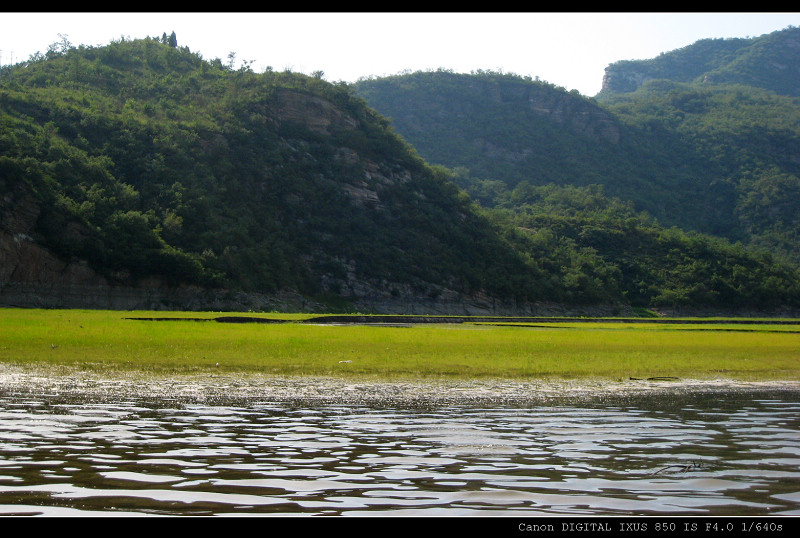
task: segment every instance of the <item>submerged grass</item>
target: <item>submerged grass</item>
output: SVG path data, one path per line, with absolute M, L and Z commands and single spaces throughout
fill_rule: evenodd
M 0 309 L 0 362 L 34 366 L 65 365 L 96 370 L 131 370 L 165 374 L 218 370 L 223 372 L 398 377 L 588 378 L 626 379 L 632 377 L 724 378 L 754 380 L 800 380 L 800 335 L 797 326 L 727 324 L 724 319 L 712 325 L 611 323 L 599 322 L 502 325 L 498 324 L 430 324 L 407 327 L 351 325 L 318 325 L 300 323 L 310 315 L 258 314 L 253 316 L 289 320 L 284 323 L 219 323 L 212 319 L 227 314 L 187 312 L 121 312 L 117 311 Z M 186 318 L 172 321 L 147 321 L 133 318 Z

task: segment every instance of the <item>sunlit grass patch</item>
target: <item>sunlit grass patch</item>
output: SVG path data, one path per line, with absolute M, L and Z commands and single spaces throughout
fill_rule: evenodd
M 407 327 L 358 325 L 328 325 L 301 323 L 309 315 L 248 314 L 284 322 L 278 323 L 220 323 L 213 319 L 244 314 L 131 312 L 82 310 L 40 310 L 0 309 L 0 362 L 34 365 L 69 365 L 94 369 L 138 370 L 159 373 L 207 371 L 271 373 L 275 374 L 404 377 L 438 377 L 577 378 L 594 377 L 618 379 L 670 376 L 686 378 L 719 377 L 757 379 L 800 379 L 800 335 L 793 331 L 797 326 L 706 324 L 626 324 L 599 322 L 502 325 L 450 324 L 426 324 Z M 184 319 L 148 321 L 163 317 Z

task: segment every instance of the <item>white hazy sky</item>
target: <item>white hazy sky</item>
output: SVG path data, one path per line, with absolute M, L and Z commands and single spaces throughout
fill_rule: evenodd
M 1 12 L 0 17 L 0 65 L 24 61 L 37 52 L 47 52 L 48 46 L 65 36 L 74 45 L 104 45 L 121 37 L 136 39 L 175 31 L 179 46 L 184 46 L 208 59 L 221 58 L 225 63 L 230 52 L 236 53 L 236 67 L 246 60 L 257 73 L 268 67 L 306 73 L 323 70 L 327 81 L 354 81 L 361 77 L 391 75 L 402 71 L 444 68 L 466 73 L 480 69 L 530 75 L 591 97 L 600 90 L 604 69 L 616 60 L 647 59 L 705 38 L 754 37 L 800 24 L 800 13 L 668 13 L 404 12 L 400 13 L 340 12 L 304 13 L 278 12 L 154 12 L 80 12 L 45 13 Z

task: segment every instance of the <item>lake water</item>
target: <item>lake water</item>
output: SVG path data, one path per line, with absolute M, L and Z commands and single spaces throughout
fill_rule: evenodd
M 569 399 L 526 404 L 360 405 L 250 401 L 208 404 L 129 397 L 88 400 L 69 395 L 4 392 L 0 386 L 0 514 L 87 515 L 249 515 L 487 516 L 800 515 L 800 394 L 796 391 L 743 391 Z

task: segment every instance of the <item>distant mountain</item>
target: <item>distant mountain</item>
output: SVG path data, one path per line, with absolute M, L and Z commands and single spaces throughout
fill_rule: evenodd
M 795 131 L 772 124 L 755 146 L 747 144 L 751 113 L 745 108 L 716 157 L 717 136 L 696 128 L 685 111 L 676 124 L 673 109 L 683 90 L 652 111 L 637 98 L 602 105 L 545 83 L 494 73 L 461 76 L 443 71 L 368 81 L 351 86 L 289 72 L 261 72 L 205 60 L 168 37 L 123 41 L 100 47 L 51 47 L 48 53 L 0 70 L 0 305 L 121 308 L 358 310 L 391 313 L 621 313 L 636 307 L 779 312 L 800 307 L 800 271 L 774 253 L 753 251 L 725 240 L 664 225 L 750 239 L 773 220 L 772 178 L 781 194 L 794 180 L 788 164 Z M 786 124 L 792 123 L 791 105 L 769 101 Z M 704 97 L 714 110 L 724 110 L 725 95 Z M 781 229 L 775 237 L 791 250 L 793 242 Z M 754 174 L 767 165 L 777 167 L 774 175 Z M 770 156 L 754 168 L 752 155 Z M 776 210 L 791 220 L 791 205 Z
M 472 177 L 500 181 L 511 190 L 523 181 L 532 185 L 602 185 L 609 196 L 633 201 L 638 210 L 648 212 L 666 224 L 709 233 L 736 232 L 734 209 L 736 197 L 735 186 L 717 180 L 724 174 L 720 164 L 705 158 L 695 146 L 663 128 L 654 137 L 651 125 L 631 125 L 593 100 L 550 84 L 510 74 L 484 72 L 468 75 L 439 71 L 417 73 L 360 81 L 354 88 L 371 106 L 390 119 L 395 129 L 429 162 L 455 169 L 465 168 Z
M 510 74 L 483 72 L 464 75 L 443 71 L 423 72 L 359 81 L 354 89 L 382 114 L 390 118 L 395 129 L 429 161 L 455 169 L 467 169 L 460 176 L 498 182 L 510 190 L 523 182 L 533 185 L 602 185 L 607 195 L 632 202 L 638 211 L 646 211 L 663 224 L 706 233 L 768 249 L 780 256 L 800 262 L 800 201 L 800 103 L 794 95 L 800 87 L 800 29 L 789 29 L 753 39 L 706 40 L 648 61 L 621 61 L 609 67 L 603 92 L 594 100 L 549 84 Z M 478 182 L 462 180 L 459 184 L 474 196 Z M 483 205 L 493 205 L 484 195 Z
M 393 127 L 430 162 L 451 167 L 464 166 L 479 177 L 501 179 L 511 187 L 524 180 L 545 183 L 565 179 L 550 176 L 555 172 L 585 183 L 614 172 L 617 162 L 603 170 L 595 166 L 615 157 L 622 133 L 620 122 L 592 101 L 549 84 L 514 75 L 483 71 L 469 75 L 440 70 L 435 72 L 419 72 L 380 78 L 363 79 L 354 85 L 354 90 L 373 107 L 391 120 Z M 599 159 L 586 159 L 586 155 L 597 155 Z
M 683 48 L 663 53 L 655 58 L 647 60 L 627 60 L 614 63 L 606 68 L 601 91 L 598 98 L 610 95 L 633 92 L 649 81 L 662 79 L 686 83 L 727 84 L 740 84 L 772 91 L 779 95 L 799 97 L 800 90 L 800 28 L 790 27 L 784 30 L 753 38 L 705 39 Z
M 704 180 L 713 185 L 726 185 L 735 192 L 735 197 L 727 202 L 733 217 L 727 231 L 711 230 L 717 234 L 742 240 L 800 263 L 800 110 L 800 28 L 791 28 L 750 39 L 724 40 L 702 40 L 688 47 L 642 62 L 622 62 L 608 66 L 603 90 L 598 96 L 599 102 L 620 120 L 655 138 L 665 133 L 691 147 L 696 156 L 717 168 L 716 175 Z M 617 84 L 622 79 L 640 81 L 623 92 L 624 84 Z

